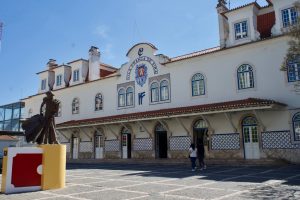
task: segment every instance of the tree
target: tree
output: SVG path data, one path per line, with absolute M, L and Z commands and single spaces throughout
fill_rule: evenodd
M 294 5 L 294 6 L 296 9 L 298 14 L 298 18 L 297 22 L 293 25 L 287 28 L 286 34 L 290 36 L 289 47 L 287 53 L 281 66 L 281 70 L 283 71 L 287 71 L 288 64 L 287 64 L 289 61 L 298 60 L 300 59 L 300 2 L 296 2 Z M 295 82 L 294 86 L 295 88 L 295 92 L 300 94 L 300 82 L 299 80 Z

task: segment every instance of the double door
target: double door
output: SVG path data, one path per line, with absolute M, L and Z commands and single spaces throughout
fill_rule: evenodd
M 104 155 L 104 139 L 103 135 L 96 135 L 95 138 L 95 159 L 103 159 Z
M 245 155 L 245 159 L 259 159 L 260 157 L 259 141 L 258 136 L 257 126 L 243 126 L 244 147 Z
M 122 138 L 122 142 L 121 146 L 122 150 L 122 158 L 125 159 L 131 158 L 131 134 L 126 133 L 122 133 L 121 138 Z

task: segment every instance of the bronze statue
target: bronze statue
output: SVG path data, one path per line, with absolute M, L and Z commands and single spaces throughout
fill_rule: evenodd
M 44 98 L 42 103 L 40 107 L 40 114 L 35 115 L 32 117 L 26 120 L 22 123 L 22 127 L 25 132 L 26 141 L 35 143 L 40 144 L 58 144 L 55 127 L 55 116 L 59 109 L 59 101 L 55 99 L 53 99 L 54 94 L 50 91 L 49 91 L 45 94 L 48 96 L 44 97 Z M 43 113 L 43 108 L 45 105 L 45 109 Z

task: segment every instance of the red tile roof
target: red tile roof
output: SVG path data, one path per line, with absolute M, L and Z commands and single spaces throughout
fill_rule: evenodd
M 142 119 L 146 120 L 151 118 L 164 117 L 196 113 L 214 112 L 221 111 L 226 111 L 247 108 L 262 107 L 276 105 L 285 106 L 287 105 L 271 100 L 251 98 L 247 98 L 249 99 L 231 101 L 225 102 L 197 105 L 195 106 L 181 107 L 164 109 L 158 110 L 127 114 L 110 116 L 105 117 L 95 118 L 80 120 L 74 120 L 65 122 L 57 125 L 57 127 L 66 127 L 80 125 L 96 124 L 112 122 L 117 122 L 129 120 L 138 120 Z
M 275 12 L 272 12 L 257 16 L 257 29 L 260 34 L 260 35 L 262 39 L 265 38 L 271 37 L 271 30 L 273 26 L 275 23 Z
M 16 137 L 7 135 L 0 135 L 0 142 L 2 140 L 3 141 L 7 141 L 18 140 Z

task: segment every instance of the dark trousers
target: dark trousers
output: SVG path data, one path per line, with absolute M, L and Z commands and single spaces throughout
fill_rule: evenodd
M 195 169 L 196 165 L 196 157 L 190 157 L 191 162 L 192 166 L 192 169 Z
M 200 168 L 204 168 L 205 164 L 204 159 L 204 157 L 200 157 L 198 158 L 199 160 L 199 166 Z

